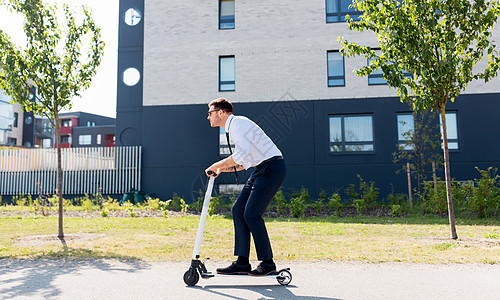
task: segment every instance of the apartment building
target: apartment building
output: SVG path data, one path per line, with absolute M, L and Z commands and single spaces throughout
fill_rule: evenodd
M 56 146 L 53 127 L 50 121 L 46 118 L 36 117 L 30 112 L 26 113 L 18 103 L 11 104 L 8 96 L 0 90 L 0 146 L 21 147 L 29 148 L 34 147 L 50 148 Z M 93 114 L 81 112 L 60 113 L 61 129 L 61 145 L 63 148 L 76 147 L 114 147 L 115 143 L 115 119 Z
M 61 138 L 61 148 L 80 147 L 114 147 L 115 143 L 115 119 L 108 117 L 82 112 L 72 112 L 68 113 L 61 113 L 59 116 L 61 124 L 60 130 Z M 41 138 L 41 147 L 56 147 L 55 138 L 53 134 L 54 130 L 50 127 L 50 137 Z M 41 133 L 46 134 L 48 130 L 43 130 L 43 128 L 47 128 L 47 119 L 41 126 Z
M 153 192 L 165 198 L 176 192 L 189 201 L 195 200 L 205 183 L 204 168 L 229 154 L 223 130 L 211 128 L 206 118 L 207 103 L 214 98 L 225 97 L 235 104 L 235 114 L 248 116 L 262 127 L 283 152 L 288 171 L 284 189 L 299 189 L 305 186 L 313 196 L 322 190 L 329 192 L 338 191 L 350 184 L 358 184 L 358 173 L 367 181 L 374 181 L 383 198 L 389 191 L 403 192 L 407 190 L 406 174 L 395 174 L 402 166 L 392 162 L 397 143 L 404 142 L 403 131 L 413 123 L 408 105 L 400 102 L 396 91 L 388 87 L 381 74 L 376 72 L 368 78 L 356 76 L 352 71 L 368 64 L 363 57 L 345 58 L 339 53 L 338 36 L 377 48 L 377 40 L 372 34 L 348 31 L 344 15 L 360 16 L 349 8 L 350 0 L 272 1 L 212 0 L 163 1 L 158 0 L 120 0 L 116 145 L 143 145 L 142 186 L 145 192 Z M 447 107 L 452 177 L 462 181 L 478 177 L 475 167 L 500 166 L 500 129 L 497 116 L 500 110 L 500 81 L 497 77 L 489 83 L 473 82 L 462 95 Z M 220 192 L 234 189 L 235 179 L 232 174 L 223 174 L 216 180 Z M 500 40 L 500 29 L 496 28 L 493 39 Z M 240 174 L 240 182 L 250 175 L 247 171 Z
M 21 105 L 17 103 L 10 104 L 10 97 L 0 90 L 0 145 L 14 147 L 32 147 L 34 144 L 33 134 L 35 117 L 34 119 L 32 112 L 23 112 Z

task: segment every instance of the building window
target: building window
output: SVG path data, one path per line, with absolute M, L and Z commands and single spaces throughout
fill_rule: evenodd
M 330 143 L 330 152 L 334 153 L 345 152 L 365 152 L 374 151 L 374 143 L 373 132 L 372 115 L 344 115 L 340 116 L 336 115 L 329 117 Z
M 405 114 L 398 114 L 397 116 L 398 130 L 398 145 L 404 149 L 405 150 L 413 150 L 413 147 L 411 145 L 407 145 L 407 142 L 411 140 L 412 135 L 414 131 L 414 117 L 413 115 L 408 113 L 403 113 Z
M 220 56 L 219 59 L 219 91 L 235 91 L 235 56 Z
M 72 120 L 70 119 L 65 119 L 67 120 L 62 120 L 61 122 L 61 126 L 64 127 L 72 127 Z
M 98 146 L 99 145 L 101 144 L 101 134 L 97 134 L 96 142 Z
M 371 73 L 368 77 L 368 84 L 371 85 L 386 85 L 387 83 L 383 76 L 383 72 L 381 68 L 379 68 Z M 370 65 L 371 62 L 375 60 L 376 59 L 368 59 L 367 61 L 367 65 Z M 375 51 L 379 56 L 381 52 L 381 50 L 379 49 L 375 49 Z
M 227 143 L 226 133 L 224 128 L 222 127 L 220 127 L 219 134 L 219 154 L 222 155 L 230 155 L 229 147 Z M 234 143 L 231 137 L 230 138 L 231 148 L 234 153 L 234 147 L 235 149 Z
M 384 75 L 382 70 L 383 69 L 379 68 L 371 73 L 368 77 L 368 84 L 371 85 L 387 85 L 387 81 L 386 80 L 383 76 Z M 402 70 L 403 74 L 404 77 L 409 78 L 413 78 L 412 74 L 405 70 Z M 382 54 L 380 49 L 375 49 L 375 51 L 378 55 Z M 373 59 L 368 59 L 367 61 L 367 65 L 370 65 L 370 63 L 375 60 Z
M 91 143 L 91 135 L 80 135 L 79 138 L 79 145 L 90 145 Z
M 140 23 L 140 22 L 142 18 L 142 16 L 141 11 L 135 8 L 130 8 L 125 12 L 124 19 L 125 23 L 130 26 L 134 26 Z
M 219 184 L 219 193 L 223 195 L 238 195 L 242 190 L 244 186 L 244 184 Z
M 18 122 L 19 114 L 15 112 L 14 114 L 13 127 L 17 128 L 18 126 Z
M 49 138 L 45 138 L 43 139 L 42 140 L 42 147 L 45 148 L 51 148 L 51 139 Z
M 114 143 L 115 141 L 115 135 L 109 134 L 107 135 L 105 135 L 105 140 L 103 141 L 107 144 L 108 143 Z
M 327 51 L 327 58 L 328 80 L 328 87 L 337 86 L 345 86 L 345 75 L 344 58 L 342 54 L 338 51 Z
M 7 141 L 7 145 L 10 146 L 17 146 L 17 139 L 15 138 L 8 137 Z
M 326 0 L 326 19 L 327 23 L 340 22 L 345 22 L 346 15 L 350 15 L 353 20 L 359 20 L 361 15 L 363 14 L 362 12 L 355 10 L 355 8 L 351 6 L 352 2 L 351 0 Z
M 67 135 L 63 135 L 62 137 L 61 135 L 61 144 L 70 144 L 71 142 L 71 136 Z
M 447 130 L 448 146 L 449 150 L 459 150 L 458 137 L 457 115 L 457 113 L 455 112 L 446 112 L 445 116 L 446 118 Z M 440 117 L 440 127 L 441 137 L 442 135 L 442 122 Z M 441 142 L 442 144 L 442 140 L 441 138 Z
M 220 0 L 219 3 L 219 29 L 234 29 L 235 27 L 235 1 L 233 0 Z
M 122 79 L 123 81 L 126 85 L 131 87 L 136 85 L 140 80 L 141 79 L 141 75 L 138 69 L 134 68 L 135 67 L 130 67 L 125 70 L 122 75 Z

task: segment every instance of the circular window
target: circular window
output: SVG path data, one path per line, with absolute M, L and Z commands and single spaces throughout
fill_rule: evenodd
M 142 16 L 141 12 L 137 9 L 133 8 L 129 8 L 125 13 L 124 20 L 125 18 L 125 23 L 130 26 L 134 26 L 141 22 Z
M 33 120 L 31 116 L 27 117 L 25 120 L 25 124 L 30 125 L 31 124 Z
M 135 68 L 127 68 L 123 73 L 123 81 L 126 85 L 131 86 L 132 86 L 136 85 L 139 81 L 141 76 L 140 75 L 139 71 Z

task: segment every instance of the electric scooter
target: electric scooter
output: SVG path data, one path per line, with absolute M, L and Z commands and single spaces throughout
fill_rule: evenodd
M 194 249 L 190 268 L 184 274 L 183 278 L 185 283 L 189 286 L 193 286 L 197 284 L 200 278 L 207 279 L 217 276 L 251 276 L 246 274 L 245 275 L 215 274 L 208 272 L 204 264 L 200 259 L 199 253 L 203 234 L 207 216 L 213 188 L 215 179 L 215 172 L 209 172 L 209 180 L 207 189 L 205 194 L 202 211 L 201 215 Z M 273 272 L 263 276 L 252 276 L 253 277 L 260 277 L 276 279 L 278 283 L 284 286 L 288 285 L 292 281 L 292 276 L 288 268 Z

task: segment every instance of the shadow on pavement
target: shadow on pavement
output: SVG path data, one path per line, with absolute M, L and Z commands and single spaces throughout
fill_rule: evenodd
M 82 267 L 94 268 L 104 271 L 118 271 L 130 273 L 134 273 L 148 267 L 150 264 L 127 257 L 114 257 L 111 259 L 101 259 L 99 258 L 91 260 L 87 258 L 85 260 L 71 259 L 71 257 L 77 257 L 83 254 L 95 256 L 100 256 L 92 250 L 75 248 L 68 248 L 63 240 L 64 249 L 58 252 L 51 253 L 44 257 L 35 259 L 0 259 L 0 276 L 5 275 L 10 275 L 8 280 L 0 280 L 0 294 L 2 299 L 10 299 L 20 297 L 27 297 L 35 294 L 40 295 L 44 298 L 58 297 L 63 292 L 54 285 L 54 281 L 60 276 L 70 274 L 78 276 Z M 59 255 L 64 259 L 55 259 Z
M 234 299 L 243 300 L 248 299 L 242 297 L 234 296 L 224 290 L 245 290 L 250 291 L 261 294 L 263 298 L 268 299 L 297 299 L 320 300 L 340 300 L 342 299 L 327 297 L 303 296 L 298 296 L 294 294 L 292 290 L 298 286 L 291 285 L 286 286 L 274 285 L 242 285 L 238 286 L 232 285 L 207 285 L 203 287 L 195 286 L 189 288 L 196 289 L 207 292 L 218 296 L 230 299 Z

